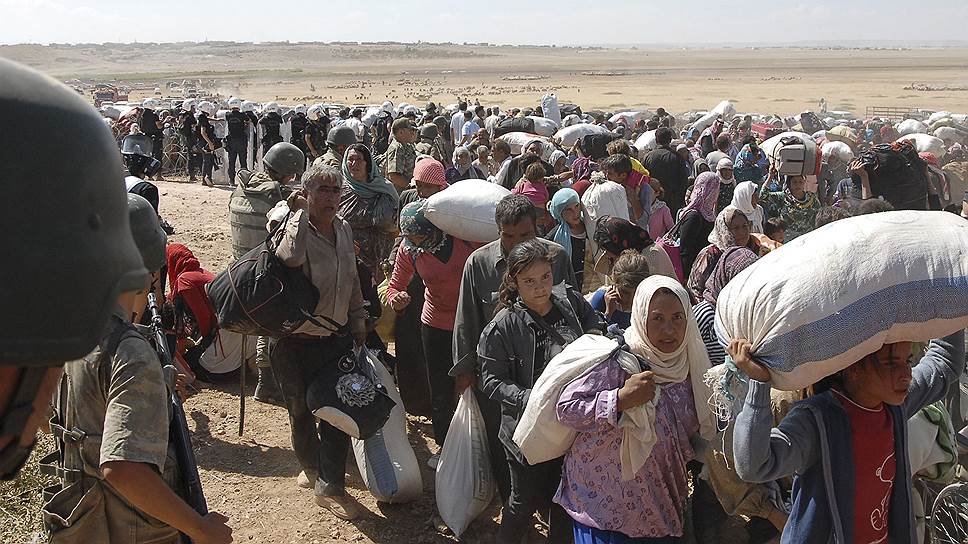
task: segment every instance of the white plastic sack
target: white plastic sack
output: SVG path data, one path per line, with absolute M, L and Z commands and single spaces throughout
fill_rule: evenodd
M 913 119 L 906 119 L 895 126 L 898 133 L 903 136 L 906 135 L 918 133 L 928 133 L 928 126 L 923 122 Z
M 500 185 L 483 180 L 462 180 L 430 197 L 424 205 L 425 217 L 444 232 L 459 239 L 474 242 L 490 242 L 498 239 L 499 234 L 494 215 L 497 203 L 506 196 L 510 194 L 509 190 Z
M 559 129 L 559 123 L 545 117 L 535 116 L 526 117 L 534 122 L 535 133 L 541 136 L 550 137 L 554 135 Z
M 848 144 L 839 141 L 825 142 L 822 147 L 822 153 L 824 160 L 833 157 L 845 164 L 849 163 L 854 157 L 853 152 Z
M 556 406 L 562 391 L 569 383 L 614 354 L 618 348 L 618 343 L 604 336 L 586 334 L 571 343 L 558 355 L 551 360 L 532 388 L 527 404 L 512 437 L 529 463 L 533 465 L 563 456 L 569 450 L 577 435 L 576 431 L 559 423 L 557 419 Z M 617 362 L 629 374 L 640 372 L 638 360 L 628 352 L 618 351 Z M 642 406 L 627 411 L 635 411 Z
M 934 123 L 937 121 L 946 117 L 950 117 L 951 113 L 947 111 L 940 111 L 934 113 L 930 115 L 927 121 L 929 125 Z
M 449 427 L 436 470 L 435 485 L 438 511 L 442 520 L 453 532 L 459 538 L 469 525 L 489 507 L 496 489 L 491 465 L 485 424 L 472 388 L 467 388 L 462 394 Z
M 378 118 L 382 112 L 382 108 L 374 106 L 367 109 L 361 120 L 366 127 L 372 127 L 372 126 Z
M 242 335 L 226 330 L 220 330 L 214 341 L 203 353 L 200 357 L 199 362 L 203 368 L 209 372 L 216 374 L 228 373 L 240 368 L 243 358 L 242 343 Z M 246 337 L 244 357 L 248 360 L 255 356 L 257 337 L 253 336 Z
M 616 124 L 623 122 L 630 128 L 634 127 L 635 122 L 639 120 L 651 119 L 654 115 L 652 111 L 645 109 L 644 110 L 619 112 L 613 115 L 609 118 L 609 122 Z
M 597 134 L 606 134 L 610 132 L 606 127 L 587 123 L 583 123 L 566 127 L 559 130 L 553 137 L 559 141 L 561 146 L 567 149 L 572 147 L 578 141 L 586 135 Z
M 640 152 L 650 151 L 657 148 L 656 135 L 656 130 L 651 130 L 642 134 L 635 140 L 634 145 Z
M 934 131 L 934 136 L 942 140 L 951 140 L 957 142 L 963 143 L 968 140 L 968 129 L 958 131 L 960 130 L 950 127 L 941 127 Z
M 561 114 L 556 94 L 550 93 L 544 95 L 541 100 L 541 104 L 543 115 L 550 120 L 551 120 L 560 125 L 562 121 Z
M 424 490 L 418 461 L 407 437 L 406 419 L 403 402 L 390 374 L 374 352 L 367 350 L 367 358 L 374 367 L 376 376 L 385 386 L 390 397 L 395 403 L 388 420 L 376 434 L 365 440 L 352 439 L 353 450 L 358 469 L 367 488 L 377 501 L 396 504 L 409 502 L 418 499 Z
M 576 114 L 571 114 L 567 116 L 562 120 L 562 127 L 567 127 L 579 124 L 585 123 L 584 119 Z
M 964 248 L 968 246 L 968 222 L 956 215 L 929 211 L 894 211 L 843 219 L 800 237 L 765 255 L 729 283 L 719 296 L 714 327 L 721 344 L 726 345 L 733 339 L 745 338 L 753 343 L 753 355 L 770 369 L 775 389 L 798 390 L 845 368 L 890 342 L 920 341 L 943 336 L 968 327 L 968 260 L 964 259 Z
M 946 149 L 943 140 L 937 137 L 926 134 L 916 133 L 903 136 L 897 140 L 910 140 L 919 153 L 924 152 L 929 152 L 934 154 L 937 158 L 941 159 L 946 154 Z
M 711 110 L 694 122 L 691 128 L 700 132 L 711 126 L 717 117 L 722 116 L 725 122 L 729 122 L 736 112 L 734 105 L 729 100 L 724 100 Z
M 554 149 L 547 137 L 524 132 L 512 132 L 500 136 L 498 139 L 506 142 L 510 146 L 512 155 L 519 155 L 523 152 L 524 146 L 536 139 L 542 141 L 542 158 L 547 158 Z

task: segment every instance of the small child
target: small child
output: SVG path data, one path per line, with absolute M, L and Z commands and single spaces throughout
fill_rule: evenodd
M 515 194 L 521 194 L 529 198 L 534 206 L 541 211 L 545 211 L 547 203 L 550 198 L 550 194 L 545 181 L 546 171 L 542 162 L 536 161 L 529 165 L 526 170 L 524 176 L 516 185 L 512 192 Z

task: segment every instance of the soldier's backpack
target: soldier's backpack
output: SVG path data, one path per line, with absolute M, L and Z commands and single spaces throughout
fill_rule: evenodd
M 393 119 L 392 115 L 384 111 L 374 123 L 376 135 L 373 144 L 373 149 L 374 155 L 381 155 L 385 153 L 389 145 L 389 141 Z

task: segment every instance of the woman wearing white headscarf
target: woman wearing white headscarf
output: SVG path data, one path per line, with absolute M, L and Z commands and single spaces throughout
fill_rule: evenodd
M 629 348 L 649 370 L 631 375 L 612 357 L 565 386 L 555 406 L 559 423 L 579 432 L 564 461 L 562 481 L 555 499 L 575 521 L 575 542 L 624 542 L 631 539 L 661 539 L 682 537 L 689 489 L 686 464 L 696 456 L 689 438 L 698 435 L 707 439 L 715 435 L 716 421 L 706 404 L 711 393 L 702 378 L 709 367 L 709 359 L 692 311 L 688 293 L 675 279 L 652 275 L 638 286 L 633 303 L 631 326 L 625 335 Z M 635 407 L 644 408 L 642 427 L 632 444 L 622 444 L 627 435 L 620 421 Z
M 756 184 L 750 181 L 745 181 L 737 185 L 733 195 L 731 204 L 745 215 L 749 220 L 751 224 L 751 232 L 756 233 L 763 233 L 764 212 L 763 207 L 759 205 L 758 190 Z
M 453 165 L 445 171 L 445 175 L 447 183 L 452 184 L 459 181 L 467 179 L 487 179 L 487 176 L 477 167 L 472 164 L 473 159 L 469 150 L 466 147 L 462 146 L 456 148 L 453 155 Z

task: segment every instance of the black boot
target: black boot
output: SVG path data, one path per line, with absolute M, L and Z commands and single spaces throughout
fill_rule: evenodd
M 260 367 L 258 370 L 258 379 L 254 394 L 254 398 L 260 402 L 269 403 L 277 403 L 282 402 L 282 396 L 273 375 L 271 368 L 267 368 Z

